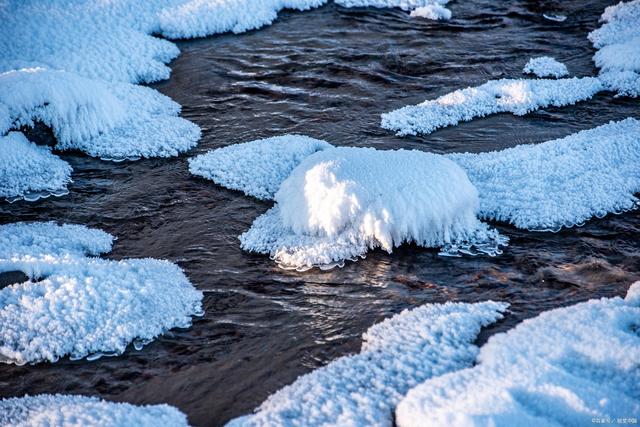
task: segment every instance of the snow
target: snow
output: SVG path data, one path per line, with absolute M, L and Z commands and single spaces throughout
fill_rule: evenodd
M 560 78 L 568 75 L 568 69 L 564 64 L 551 57 L 545 56 L 540 57 L 531 58 L 527 63 L 523 69 L 523 73 L 529 74 L 533 74 L 540 78 L 551 77 Z
M 526 320 L 510 331 L 491 337 L 481 350 L 475 366 L 428 380 L 410 391 L 397 407 L 395 419 L 399 427 L 431 425 L 464 426 L 548 426 L 589 424 L 594 420 L 609 420 L 619 424 L 618 419 L 637 418 L 640 413 L 640 371 L 637 364 L 640 359 L 640 335 L 638 327 L 640 316 L 640 281 L 630 287 L 627 298 L 603 298 L 545 312 L 535 318 Z
M 407 106 L 382 115 L 381 126 L 386 129 L 396 131 L 398 135 L 428 134 L 439 128 L 455 125 L 462 121 L 469 121 L 475 118 L 505 112 L 520 116 L 542 108 L 553 106 L 557 107 L 575 104 L 577 102 L 588 99 L 603 89 L 602 84 L 596 77 L 577 78 L 553 80 L 539 79 L 530 80 L 524 79 L 508 79 L 492 80 L 480 86 L 458 90 L 414 106 Z
M 640 121 L 630 118 L 573 134 L 563 138 L 532 145 L 521 145 L 500 151 L 475 154 L 452 154 L 447 157 L 462 167 L 477 190 L 480 198 L 480 216 L 487 219 L 506 221 L 520 228 L 555 231 L 562 227 L 578 225 L 595 216 L 600 217 L 612 212 L 617 213 L 637 207 L 639 201 L 633 194 L 640 192 L 640 171 L 637 166 L 640 162 Z
M 18 427 L 79 427 L 83 426 L 104 427 L 126 427 L 130 426 L 149 427 L 161 426 L 170 427 L 187 427 L 188 423 L 185 415 L 175 408 L 166 404 L 138 406 L 125 403 L 110 402 L 94 397 L 89 397 L 77 395 L 43 395 L 27 396 L 19 398 L 11 398 L 0 400 L 0 425 Z
M 152 259 L 128 259 L 117 261 L 87 257 L 110 251 L 112 237 L 106 233 L 77 225 L 58 226 L 54 223 L 17 223 L 0 226 L 0 239 L 3 243 L 0 253 L 0 272 L 21 271 L 31 278 L 27 281 L 0 289 L 0 360 L 6 363 L 24 364 L 45 361 L 54 362 L 65 356 L 75 359 L 87 357 L 92 360 L 103 355 L 120 355 L 131 342 L 137 349 L 173 327 L 189 327 L 192 315 L 201 314 L 202 293 L 194 288 L 179 267 L 169 262 Z
M 397 402 L 408 390 L 426 379 L 469 366 L 477 355 L 477 347 L 472 344 L 481 328 L 501 318 L 507 304 L 491 302 L 473 304 L 449 303 L 444 304 L 431 304 L 405 311 L 370 328 L 363 336 L 363 344 L 360 354 L 342 357 L 321 368 L 300 377 L 292 384 L 285 387 L 268 398 L 254 413 L 231 421 L 229 427 L 269 426 L 278 425 L 311 427 L 332 425 L 349 426 L 393 426 L 392 412 Z
M 426 6 L 417 8 L 410 13 L 410 17 L 419 17 L 427 19 L 436 20 L 447 20 L 451 19 L 452 15 L 451 11 L 445 7 L 438 4 L 432 4 Z
M 601 27 L 591 32 L 588 37 L 593 44 L 597 51 L 593 58 L 596 65 L 600 70 L 600 78 L 609 90 L 617 91 L 619 95 L 623 95 L 636 97 L 640 95 L 640 24 L 640 0 L 636 0 L 629 2 L 621 3 L 606 8 L 601 18 L 604 23 Z
M 205 154 L 189 159 L 189 169 L 191 173 L 211 180 L 216 183 L 230 189 L 239 190 L 248 195 L 261 199 L 272 199 L 283 181 L 290 175 L 292 171 L 303 159 L 316 152 L 331 147 L 327 142 L 300 135 L 284 135 L 232 145 L 210 151 Z
M 381 151 L 370 148 L 338 147 L 317 152 L 303 160 L 282 183 L 275 196 L 276 205 L 253 223 L 251 229 L 239 237 L 244 250 L 268 254 L 283 268 L 307 269 L 316 266 L 328 267 L 363 255 L 370 249 L 381 248 L 390 253 L 394 247 L 410 242 L 426 247 L 439 247 L 449 254 L 474 250 L 494 254 L 505 240 L 476 218 L 479 204 L 477 192 L 461 168 L 443 156 L 417 151 Z
M 387 8 L 399 8 L 403 10 L 411 10 L 423 7 L 427 7 L 433 5 L 446 5 L 450 0 L 334 0 L 336 4 L 345 7 L 364 7 Z
M 69 164 L 52 154 L 50 148 L 38 146 L 28 141 L 21 132 L 11 132 L 5 136 L 0 136 L 0 198 L 5 198 L 10 201 L 25 199 L 30 201 L 51 195 L 61 196 L 68 193 L 67 185 L 71 180 L 70 176 L 72 170 Z

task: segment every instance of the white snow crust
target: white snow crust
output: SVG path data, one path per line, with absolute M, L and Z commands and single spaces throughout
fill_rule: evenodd
M 552 77 L 559 78 L 567 76 L 569 74 L 566 66 L 554 58 L 546 56 L 531 58 L 523 68 L 523 73 L 529 74 L 533 74 L 541 78 Z
M 333 147 L 327 142 L 300 135 L 283 135 L 240 144 L 236 144 L 213 150 L 189 160 L 189 169 L 191 173 L 211 180 L 217 184 L 227 188 L 242 191 L 246 194 L 261 199 L 272 199 L 282 183 L 298 165 L 303 159 L 316 152 Z
M 623 95 L 636 97 L 640 95 L 640 0 L 635 0 L 626 3 L 622 2 L 606 8 L 601 18 L 603 25 L 589 34 L 589 39 L 597 50 L 593 58 L 596 65 L 600 70 L 599 76 L 609 90 L 617 91 L 619 95 Z
M 461 426 L 575 426 L 595 423 L 602 424 L 632 424 L 621 420 L 637 418 L 640 413 L 640 300 L 640 281 L 630 287 L 626 300 L 619 297 L 596 299 L 568 307 L 547 311 L 536 317 L 525 321 L 506 333 L 495 335 L 481 348 L 477 366 L 430 379 L 410 391 L 397 407 L 395 419 L 399 427 L 434 425 Z
M 21 271 L 31 278 L 27 282 L 10 285 L 0 290 L 0 362 L 22 364 L 46 361 L 55 362 L 61 357 L 68 356 L 75 359 L 121 354 L 131 342 L 138 348 L 171 328 L 190 326 L 191 316 L 201 314 L 202 293 L 194 288 L 179 267 L 169 262 L 152 259 L 130 259 L 118 261 L 87 257 L 110 251 L 113 238 L 106 233 L 77 225 L 58 226 L 54 223 L 17 223 L 0 226 L 0 272 Z
M 501 318 L 508 304 L 489 302 L 473 304 L 453 303 L 427 305 L 403 312 L 372 327 L 363 336 L 363 345 L 359 354 L 340 358 L 321 368 L 300 377 L 293 383 L 269 397 L 254 413 L 231 421 L 228 427 L 268 426 L 281 425 L 307 427 L 333 425 L 346 426 L 393 426 L 392 415 L 395 405 L 409 389 L 427 379 L 469 366 L 477 355 L 477 347 L 472 344 L 481 328 Z
M 521 145 L 500 151 L 475 154 L 453 154 L 446 156 L 463 168 L 478 192 L 480 200 L 480 214 L 482 218 L 508 222 L 520 228 L 556 231 L 562 227 L 578 225 L 593 217 L 601 217 L 609 213 L 618 213 L 638 207 L 638 200 L 634 195 L 640 191 L 640 121 L 630 118 L 591 129 L 579 132 L 560 139 L 529 145 Z
M 428 134 L 439 128 L 453 125 L 476 118 L 498 113 L 510 112 L 515 115 L 524 115 L 541 108 L 552 106 L 558 107 L 575 104 L 577 102 L 588 99 L 603 89 L 602 84 L 597 78 L 586 77 L 554 80 L 542 79 L 503 79 L 489 81 L 483 85 L 454 91 L 433 100 L 429 100 L 414 106 L 407 106 L 382 115 L 381 126 L 386 129 L 396 131 L 398 135 Z
M 10 201 L 25 199 L 30 201 L 51 195 L 60 195 L 67 194 L 67 185 L 71 180 L 70 176 L 72 170 L 69 164 L 51 153 L 50 148 L 35 145 L 27 140 L 21 132 L 11 132 L 4 136 L 0 136 L 0 198 L 4 198 Z
M 449 254 L 476 251 L 494 254 L 499 251 L 498 246 L 507 241 L 475 217 L 479 205 L 477 192 L 461 168 L 443 156 L 417 151 L 381 151 L 370 148 L 339 147 L 318 152 L 304 159 L 283 183 L 275 195 L 276 206 L 255 221 L 249 231 L 240 236 L 241 245 L 245 250 L 268 254 L 283 268 L 307 269 L 316 266 L 329 267 L 363 255 L 370 249 L 381 248 L 390 253 L 394 247 L 410 242 L 426 247 L 437 247 Z
M 128 427 L 132 426 L 143 427 L 187 427 L 188 423 L 185 415 L 175 408 L 166 404 L 138 406 L 125 403 L 110 402 L 94 397 L 89 397 L 77 395 L 43 395 L 19 397 L 0 400 L 0 425 L 16 427 L 83 427 L 87 426 L 98 427 Z
M 417 8 L 410 13 L 410 17 L 419 17 L 427 19 L 436 20 L 449 20 L 452 16 L 452 12 L 448 9 L 440 4 L 429 4 L 429 5 Z

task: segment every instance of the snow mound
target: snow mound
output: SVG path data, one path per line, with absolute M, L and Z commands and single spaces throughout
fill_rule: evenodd
M 597 51 L 593 58 L 596 65 L 600 70 L 600 78 L 608 89 L 616 91 L 621 95 L 638 97 L 640 93 L 640 0 L 636 0 L 625 3 L 621 2 L 616 5 L 607 7 L 601 18 L 604 23 L 600 28 L 593 31 L 588 36 Z
M 269 25 L 277 18 L 278 12 L 285 8 L 303 11 L 324 5 L 328 0 L 219 0 L 215 1 L 205 0 L 191 0 L 164 10 L 158 15 L 162 34 L 170 38 L 186 38 L 203 37 L 208 35 L 228 32 L 241 33 Z
M 200 130 L 196 125 L 176 116 L 180 111 L 180 106 L 165 96 L 149 88 L 122 83 L 112 83 L 84 78 L 72 73 L 35 68 L 9 72 L 0 74 L 0 107 L 0 116 L 5 111 L 8 117 L 0 118 L 0 123 L 7 123 L 0 133 L 25 125 L 32 126 L 35 119 L 51 127 L 58 141 L 55 148 L 81 150 L 93 156 L 109 159 L 118 159 L 148 157 L 169 157 L 193 147 L 200 136 Z
M 419 17 L 427 19 L 436 20 L 447 20 L 451 19 L 452 15 L 451 11 L 445 7 L 439 4 L 432 4 L 417 8 L 410 13 L 410 17 Z
M 591 423 L 626 423 L 617 419 L 636 418 L 640 412 L 640 371 L 638 363 L 640 359 L 640 305 L 637 297 L 640 287 L 639 281 L 630 288 L 627 300 L 619 298 L 604 298 L 546 312 L 535 318 L 527 320 L 508 332 L 493 336 L 481 349 L 476 366 L 428 380 L 410 391 L 396 409 L 396 423 L 401 427 L 432 425 L 463 426 L 500 426 L 533 425 L 539 426 L 580 425 Z
M 185 415 L 175 408 L 166 404 L 156 405 L 137 406 L 125 403 L 109 402 L 98 398 L 75 395 L 51 395 L 43 394 L 41 395 L 6 399 L 0 400 L 0 425 L 19 427 L 37 427 L 41 426 L 56 427 L 84 426 L 105 427 L 126 427 L 130 426 L 149 427 L 161 426 L 172 427 L 187 427 L 188 423 Z
M 248 195 L 261 199 L 272 199 L 282 183 L 298 165 L 303 159 L 316 152 L 332 147 L 327 142 L 300 135 L 283 135 L 220 148 L 195 157 L 189 160 L 189 169 L 191 173 L 211 180 L 215 183 L 230 189 L 239 190 Z
M 67 185 L 71 180 L 70 176 L 72 170 L 69 164 L 52 154 L 50 148 L 38 146 L 28 141 L 21 132 L 12 132 L 5 136 L 0 136 L 0 197 L 13 201 L 23 199 L 31 201 L 51 195 L 61 196 L 68 193 Z
M 551 77 L 560 78 L 568 75 L 568 69 L 564 64 L 551 57 L 543 56 L 544 57 L 531 58 L 523 68 L 523 73 L 529 74 L 533 74 L 540 78 Z
M 239 237 L 245 250 L 269 254 L 283 268 L 307 269 L 316 266 L 331 266 L 365 254 L 370 249 L 381 248 L 390 253 L 394 247 L 410 242 L 426 247 L 444 247 L 447 253 L 468 252 L 472 250 L 493 254 L 497 253 L 498 245 L 506 243 L 504 239 L 477 219 L 476 214 L 479 204 L 477 192 L 461 168 L 443 156 L 417 151 L 381 151 L 370 148 L 338 147 L 317 152 L 303 160 L 280 187 L 275 196 L 276 206 L 255 221 L 250 230 Z
M 469 121 L 475 118 L 498 113 L 509 112 L 515 115 L 524 115 L 538 109 L 553 106 L 557 107 L 575 104 L 576 102 L 588 99 L 603 89 L 602 84 L 596 77 L 577 78 L 553 80 L 539 79 L 530 80 L 524 79 L 509 79 L 493 80 L 477 87 L 471 87 L 446 94 L 434 100 L 429 100 L 414 106 L 407 106 L 382 115 L 381 126 L 386 129 L 396 131 L 398 135 L 428 134 L 439 128 L 455 125 L 462 121 Z
M 559 139 L 533 145 L 521 145 L 500 151 L 475 154 L 452 154 L 447 157 L 462 167 L 477 190 L 480 198 L 480 217 L 509 222 L 520 228 L 556 231 L 562 227 L 570 227 L 581 223 L 595 216 L 601 217 L 609 213 L 617 213 L 638 207 L 638 200 L 633 194 L 640 192 L 640 121 L 630 118 L 619 122 L 614 122 Z
M 77 225 L 58 226 L 53 223 L 18 223 L 0 226 L 0 234 L 3 244 L 0 254 L 0 272 L 22 271 L 31 278 L 24 283 L 11 285 L 0 290 L 0 362 L 20 364 L 46 361 L 54 362 L 65 355 L 75 359 L 87 357 L 91 360 L 100 356 L 121 354 L 131 342 L 137 349 L 173 327 L 189 327 L 192 316 L 201 313 L 202 294 L 193 287 L 179 267 L 169 262 L 151 259 L 135 259 L 116 261 L 85 257 L 110 251 L 112 237 L 106 233 Z
M 360 354 L 340 358 L 321 368 L 300 377 L 292 384 L 272 395 L 252 414 L 232 420 L 227 426 L 270 426 L 279 425 L 312 427 L 332 425 L 349 426 L 393 426 L 392 411 L 399 400 L 408 390 L 426 379 L 469 366 L 477 355 L 477 347 L 472 343 L 482 327 L 490 324 L 501 318 L 507 304 L 491 302 L 474 304 L 450 303 L 442 304 L 430 304 L 411 310 L 407 310 L 370 328 L 363 336 L 363 344 Z

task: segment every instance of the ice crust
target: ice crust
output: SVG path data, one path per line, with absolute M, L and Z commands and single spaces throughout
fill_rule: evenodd
M 362 256 L 370 249 L 381 248 L 390 253 L 394 247 L 410 241 L 424 247 L 446 248 L 449 252 L 476 250 L 495 254 L 505 240 L 476 217 L 479 205 L 477 192 L 461 168 L 443 156 L 417 151 L 382 151 L 369 148 L 339 147 L 317 152 L 304 159 L 282 183 L 275 196 L 276 206 L 255 221 L 250 230 L 239 237 L 244 250 L 268 254 L 282 267 L 304 270 L 316 266 L 329 266 Z
M 427 19 L 436 20 L 449 20 L 452 16 L 452 12 L 448 9 L 440 4 L 432 4 L 417 8 L 410 13 L 410 17 L 419 17 Z
M 603 298 L 545 312 L 534 318 L 526 320 L 508 332 L 495 335 L 481 348 L 476 366 L 433 378 L 412 389 L 397 407 L 395 420 L 399 427 L 434 425 L 461 426 L 550 426 L 591 424 L 593 419 L 606 423 L 623 424 L 618 419 L 636 418 L 640 412 L 640 318 L 640 282 L 636 282 L 629 290 L 626 298 Z
M 492 323 L 501 318 L 507 304 L 488 301 L 475 304 L 453 303 L 431 304 L 405 311 L 370 328 L 363 336 L 363 345 L 359 354 L 342 357 L 321 368 L 300 377 L 293 383 L 269 397 L 253 414 L 238 418 L 228 423 L 228 427 L 270 426 L 279 425 L 307 427 L 332 425 L 347 426 L 393 426 L 392 414 L 396 404 L 409 389 L 427 379 L 471 365 L 478 351 L 473 342 L 482 327 Z
M 604 88 L 599 79 L 592 77 L 553 80 L 543 79 L 511 79 L 491 80 L 477 87 L 470 87 L 452 92 L 433 100 L 429 100 L 414 106 L 407 106 L 382 115 L 381 126 L 386 129 L 394 131 L 399 135 L 407 135 L 428 134 L 439 128 L 445 127 L 493 114 L 509 112 L 518 116 L 527 114 L 533 111 L 551 106 L 564 106 L 588 99 Z
M 61 195 L 67 193 L 67 185 L 71 180 L 71 165 L 51 153 L 50 148 L 35 145 L 27 140 L 21 132 L 11 132 L 4 136 L 0 136 L 0 197 L 12 201 L 23 199 L 34 200 L 51 195 Z
M 191 316 L 201 314 L 202 293 L 194 288 L 179 267 L 169 262 L 152 259 L 130 259 L 115 261 L 90 257 L 110 251 L 113 238 L 109 234 L 79 225 L 57 225 L 53 223 L 15 223 L 0 226 L 0 272 L 22 271 L 29 277 L 28 281 L 11 285 L 0 290 L 0 361 L 15 364 L 35 363 L 45 361 L 54 362 L 65 355 L 75 359 L 121 354 L 132 341 L 138 348 L 173 327 L 189 327 Z
M 553 77 L 557 78 L 566 77 L 569 73 L 567 67 L 562 63 L 551 57 L 545 56 L 540 57 L 531 58 L 523 68 L 523 73 L 533 74 L 541 78 Z
M 640 95 L 640 0 L 636 0 L 629 2 L 621 2 L 616 5 L 607 7 L 601 18 L 603 25 L 589 34 L 589 39 L 597 50 L 593 58 L 596 65 L 600 70 L 600 78 L 609 90 L 617 91 L 619 95 L 623 95 L 636 97 Z
M 84 426 L 101 427 L 128 427 L 132 426 L 143 427 L 188 427 L 186 416 L 174 407 L 167 405 L 153 405 L 137 406 L 125 403 L 118 403 L 106 401 L 95 397 L 88 397 L 76 395 L 53 395 L 44 394 L 40 395 L 0 400 L 0 425 L 16 427 L 80 427 Z
M 581 224 L 592 217 L 601 217 L 609 213 L 617 213 L 636 208 L 639 200 L 634 195 L 640 191 L 640 121 L 630 118 L 617 122 L 613 122 L 558 139 L 538 144 L 522 145 L 500 151 L 475 154 L 453 154 L 446 156 L 463 168 L 478 192 L 480 200 L 480 217 L 508 222 L 520 228 L 556 231 L 562 227 L 570 227 Z
M 202 154 L 189 160 L 189 169 L 191 173 L 211 180 L 217 184 L 230 189 L 239 190 L 248 195 L 261 199 L 272 199 L 283 181 L 287 178 L 303 159 L 316 152 L 332 147 L 327 142 L 300 135 L 283 135 L 244 143 L 231 145 Z

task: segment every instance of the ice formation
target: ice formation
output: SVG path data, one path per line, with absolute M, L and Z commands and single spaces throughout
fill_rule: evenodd
M 614 122 L 592 129 L 576 133 L 563 138 L 532 145 L 521 145 L 500 151 L 475 154 L 452 154 L 447 157 L 462 167 L 477 190 L 480 198 L 480 217 L 509 222 L 520 228 L 543 230 L 554 230 L 579 224 L 595 216 L 603 216 L 608 213 L 625 211 L 637 207 L 638 200 L 634 195 L 640 191 L 640 121 L 630 118 L 619 122 Z
M 71 169 L 70 165 L 51 153 L 50 148 L 38 146 L 28 141 L 21 132 L 11 132 L 5 136 L 0 136 L 0 197 L 12 201 L 21 199 L 34 200 L 51 195 L 61 195 L 67 193 L 67 185 L 71 180 Z
M 439 4 L 433 4 L 421 7 L 420 7 L 412 11 L 410 14 L 411 17 L 419 17 L 427 19 L 436 20 L 447 20 L 451 19 L 452 15 L 451 11 L 445 7 Z
M 541 79 L 505 79 L 489 81 L 483 85 L 454 91 L 433 100 L 429 100 L 414 106 L 407 106 L 382 115 L 381 126 L 386 129 L 396 131 L 398 135 L 428 134 L 439 128 L 455 125 L 462 121 L 469 121 L 475 118 L 503 112 L 509 112 L 515 115 L 524 115 L 541 108 L 571 105 L 590 98 L 603 89 L 602 84 L 596 77 L 551 80 Z
M 21 364 L 48 361 L 53 362 L 66 355 L 74 359 L 120 354 L 131 342 L 138 348 L 171 328 L 190 326 L 191 316 L 201 313 L 202 294 L 193 287 L 179 267 L 169 262 L 151 259 L 132 259 L 113 261 L 88 256 L 107 252 L 111 249 L 112 237 L 106 233 L 77 225 L 57 225 L 53 223 L 17 223 L 0 226 L 0 272 L 21 271 L 31 278 L 27 282 L 12 285 L 0 290 L 0 362 Z
M 640 0 L 635 0 L 630 2 L 621 3 L 606 8 L 601 18 L 604 23 L 599 29 L 595 30 L 589 34 L 589 39 L 597 50 L 593 60 L 600 71 L 600 78 L 608 89 L 616 91 L 621 95 L 634 96 L 640 96 Z
M 167 427 L 188 427 L 187 417 L 175 408 L 166 404 L 158 405 L 137 406 L 125 403 L 110 402 L 94 397 L 89 397 L 77 395 L 43 395 L 19 397 L 0 400 L 0 425 L 18 427 L 38 427 L 42 426 L 55 427 L 85 426 L 102 427 L 127 427 L 131 426 L 146 427 L 162 426 Z
M 540 57 L 531 58 L 523 68 L 523 73 L 532 74 L 542 78 L 551 77 L 559 78 L 567 76 L 569 74 L 566 66 L 562 63 L 551 57 L 545 56 Z
M 381 151 L 370 148 L 337 147 L 312 154 L 301 162 L 281 185 L 275 196 L 276 205 L 255 221 L 249 231 L 240 236 L 241 245 L 245 250 L 268 254 L 282 267 L 302 270 L 317 266 L 331 266 L 363 255 L 370 249 L 381 248 L 390 253 L 394 247 L 411 242 L 424 247 L 444 248 L 447 253 L 476 251 L 494 254 L 506 240 L 476 218 L 479 204 L 477 192 L 461 168 L 443 156 L 417 151 Z
M 547 426 L 597 424 L 636 424 L 640 405 L 640 281 L 629 288 L 626 298 L 604 298 L 546 312 L 533 319 L 526 320 L 510 331 L 494 336 L 481 348 L 477 366 L 430 379 L 410 391 L 397 407 L 395 420 L 399 427 L 434 425 L 461 426 L 509 426 L 526 425 Z
M 316 152 L 331 147 L 327 142 L 300 135 L 283 135 L 220 148 L 195 157 L 189 160 L 189 169 L 192 174 L 204 177 L 224 187 L 242 191 L 246 194 L 261 199 L 272 199 L 283 181 L 287 178 L 303 159 Z
M 427 305 L 403 312 L 372 327 L 363 336 L 363 345 L 359 354 L 340 358 L 327 365 L 299 378 L 293 383 L 269 397 L 254 413 L 231 421 L 228 427 L 271 426 L 278 425 L 311 427 L 316 426 L 392 426 L 395 405 L 409 389 L 429 378 L 470 366 L 477 353 L 477 347 L 472 344 L 481 328 L 498 320 L 508 305 L 502 303 L 485 302 L 474 304 L 452 303 Z

